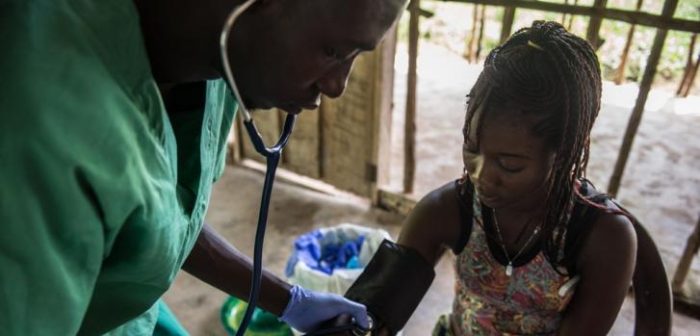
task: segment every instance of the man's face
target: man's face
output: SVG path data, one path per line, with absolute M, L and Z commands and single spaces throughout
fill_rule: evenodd
M 312 109 L 317 107 L 321 94 L 334 98 L 342 94 L 354 60 L 360 52 L 374 49 L 391 26 L 398 20 L 407 0 L 270 0 L 252 8 L 240 18 L 234 27 L 230 53 L 235 79 L 245 103 L 250 108 L 267 108 L 276 107 L 297 114 L 303 108 Z

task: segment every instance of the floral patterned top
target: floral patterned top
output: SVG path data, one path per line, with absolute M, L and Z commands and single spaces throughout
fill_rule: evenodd
M 474 197 L 474 222 L 469 239 L 462 252 L 457 255 L 455 265 L 457 277 L 456 292 L 451 316 L 442 316 L 432 335 L 491 335 L 556 334 L 563 311 L 573 295 L 573 288 L 579 277 L 570 278 L 557 272 L 541 251 L 534 253 L 534 257 L 521 266 L 516 263 L 511 276 L 505 273 L 506 266 L 495 258 L 489 246 L 478 197 Z

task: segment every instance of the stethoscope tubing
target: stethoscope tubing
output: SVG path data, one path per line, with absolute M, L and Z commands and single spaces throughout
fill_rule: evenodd
M 282 152 L 289 140 L 293 130 L 297 115 L 287 114 L 278 140 L 274 146 L 267 147 L 256 127 L 251 114 L 245 105 L 234 79 L 228 55 L 228 46 L 229 34 L 237 18 L 258 0 L 249 0 L 234 9 L 225 22 L 220 38 L 221 55 L 225 78 L 237 101 L 240 113 L 243 119 L 243 124 L 256 151 L 266 158 L 266 173 L 262 193 L 254 246 L 253 263 L 253 270 L 251 278 L 251 289 L 249 294 L 248 303 L 242 322 L 237 329 L 236 336 L 243 336 L 249 324 L 258 300 L 262 278 L 262 256 L 270 202 L 276 172 Z M 323 335 L 346 331 L 362 336 L 366 331 L 358 328 L 352 323 L 350 324 L 316 331 L 307 335 Z
M 253 271 L 251 277 L 251 287 L 248 299 L 248 305 L 245 311 L 243 320 L 237 329 L 236 336 L 243 336 L 250 322 L 258 300 L 262 277 L 262 255 L 270 201 L 276 171 L 282 151 L 291 136 L 296 116 L 288 115 L 286 119 L 279 139 L 275 145 L 271 147 L 266 146 L 260 134 L 257 130 L 251 115 L 242 99 L 234 78 L 228 55 L 228 47 L 229 35 L 237 18 L 258 0 L 249 0 L 234 9 L 226 19 L 220 37 L 220 50 L 225 78 L 238 103 L 238 108 L 243 120 L 243 124 L 256 151 L 265 157 L 267 166 L 262 193 L 255 238 L 253 261 Z
M 248 304 L 241 324 L 237 330 L 236 336 L 243 336 L 252 317 L 259 295 L 262 276 L 262 256 L 270 202 L 276 172 L 282 152 L 290 137 L 296 120 L 296 115 L 288 114 L 285 120 L 282 132 L 279 139 L 275 145 L 271 147 L 266 147 L 259 133 L 256 128 L 252 119 L 243 122 L 245 128 L 256 151 L 266 158 L 266 170 L 264 183 L 262 193 L 255 238 L 253 261 L 253 272 L 251 278 L 251 289 L 248 300 Z

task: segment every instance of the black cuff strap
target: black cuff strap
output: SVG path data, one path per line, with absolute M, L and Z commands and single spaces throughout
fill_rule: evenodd
M 384 240 L 370 262 L 345 295 L 347 298 L 366 305 L 370 314 L 374 317 L 374 327 L 387 327 L 392 334 L 396 334 L 403 328 L 430 286 L 435 275 L 432 265 L 413 249 Z

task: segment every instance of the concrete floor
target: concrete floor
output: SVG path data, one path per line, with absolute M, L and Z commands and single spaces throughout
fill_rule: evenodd
M 271 207 L 264 254 L 264 265 L 281 276 L 295 237 L 314 228 L 327 227 L 346 222 L 385 229 L 395 238 L 400 230 L 401 217 L 372 208 L 366 202 L 353 198 L 316 192 L 278 180 L 275 189 Z M 237 166 L 228 168 L 221 180 L 215 186 L 207 219 L 217 230 L 242 251 L 251 254 L 262 179 L 261 173 Z M 219 318 L 219 311 L 227 295 L 182 272 L 165 296 L 166 301 L 192 335 L 226 335 Z M 444 257 L 436 269 L 437 277 L 428 293 L 405 328 L 405 336 L 428 335 L 438 315 L 449 311 L 453 295 L 453 270 L 451 264 L 453 257 Z M 631 335 L 634 316 L 633 302 L 628 299 L 610 335 Z M 676 314 L 674 318 L 674 335 L 696 335 L 700 327 L 700 321 Z

